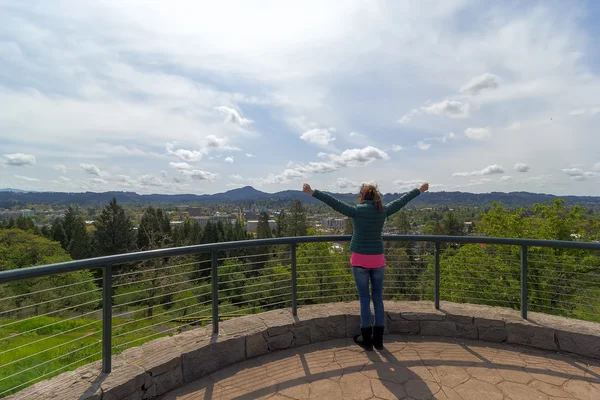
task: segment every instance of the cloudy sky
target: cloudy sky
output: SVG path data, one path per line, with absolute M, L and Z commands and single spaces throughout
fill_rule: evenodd
M 360 182 L 376 181 L 384 192 L 402 192 L 428 179 L 434 189 L 478 192 L 522 190 L 560 194 L 600 195 L 600 45 L 600 5 L 595 1 L 482 1 L 478 0 L 412 1 L 228 1 L 76 0 L 68 1 L 0 0 L 0 186 L 34 190 L 83 191 L 127 190 L 142 193 L 215 193 L 248 184 L 269 192 L 300 187 L 305 180 L 318 188 L 346 192 L 356 191 Z

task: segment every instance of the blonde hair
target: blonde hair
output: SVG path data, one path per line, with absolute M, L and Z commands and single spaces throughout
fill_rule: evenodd
M 384 209 L 381 195 L 378 190 L 377 186 L 370 184 L 362 184 L 359 194 L 359 201 L 367 200 L 372 201 L 378 210 L 383 211 Z

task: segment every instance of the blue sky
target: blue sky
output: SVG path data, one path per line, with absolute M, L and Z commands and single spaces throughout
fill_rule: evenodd
M 361 182 L 377 182 L 383 192 L 402 192 L 429 180 L 433 190 L 484 192 L 521 190 L 562 194 L 600 195 L 600 145 L 597 128 L 600 122 L 600 51 L 593 38 L 600 36 L 600 6 L 592 1 L 487 2 L 481 0 L 346 2 L 298 1 L 170 1 L 0 1 L 0 186 L 35 190 L 82 191 L 128 190 L 143 193 L 215 193 L 248 184 L 269 192 L 300 187 L 303 181 L 326 190 L 355 192 Z

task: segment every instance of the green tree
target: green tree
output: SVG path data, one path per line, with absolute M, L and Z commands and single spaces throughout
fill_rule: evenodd
M 56 218 L 52 223 L 51 232 L 51 239 L 55 241 L 60 243 L 65 250 L 68 246 L 67 238 L 62 220 L 60 218 Z
M 409 234 L 411 230 L 411 227 L 410 222 L 406 213 L 401 211 L 395 217 L 395 222 L 394 220 L 395 225 L 398 229 L 400 234 Z
M 353 223 L 351 218 L 347 218 L 345 223 L 344 230 L 344 234 L 350 235 L 353 234 Z
M 455 236 L 464 236 L 464 227 L 456 217 L 456 215 L 452 212 L 447 212 L 442 222 L 443 229 L 444 235 Z
M 97 250 L 100 255 L 108 255 L 126 253 L 132 250 L 134 242 L 135 236 L 131 219 L 126 213 L 123 207 L 118 204 L 116 198 L 113 198 L 109 204 L 102 211 L 95 223 L 97 229 L 95 234 Z
M 288 231 L 288 225 L 286 215 L 284 210 L 281 210 L 276 220 L 276 237 L 281 237 L 285 236 Z
M 89 257 L 92 255 L 91 248 L 91 238 L 87 230 L 84 220 L 78 215 L 73 222 L 71 235 L 72 235 L 67 249 L 70 255 L 74 259 L 84 259 Z
M 307 235 L 308 229 L 308 225 L 307 221 L 306 212 L 302 204 L 299 200 L 295 200 L 293 204 L 290 213 L 288 224 L 288 229 L 287 236 L 303 236 Z
M 142 250 L 162 248 L 170 245 L 172 241 L 172 235 L 170 221 L 166 213 L 161 208 L 156 208 L 149 206 L 143 213 L 137 233 L 137 247 Z
M 61 310 L 67 308 L 66 313 L 90 311 L 97 307 L 100 295 L 94 282 L 92 273 L 85 270 L 76 272 L 48 276 L 9 283 L 4 286 L 7 292 L 21 297 L 12 300 L 15 307 L 28 307 L 19 311 L 19 317 Z M 0 231 L 0 271 L 66 261 L 72 260 L 59 244 L 37 235 L 18 229 L 5 229 Z
M 265 212 L 261 212 L 259 216 L 258 222 L 257 225 L 257 238 L 262 239 L 267 238 L 271 238 L 272 236 L 272 232 L 269 223 L 269 214 Z

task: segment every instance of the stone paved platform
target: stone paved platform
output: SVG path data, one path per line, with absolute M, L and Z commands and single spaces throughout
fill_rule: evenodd
M 337 339 L 280 351 L 242 362 L 223 369 L 164 395 L 160 400 L 241 399 L 365 399 L 512 400 L 600 400 L 600 362 L 591 359 L 507 344 L 495 344 L 463 339 L 411 336 L 386 335 L 386 349 L 381 352 L 364 352 L 349 339 Z

